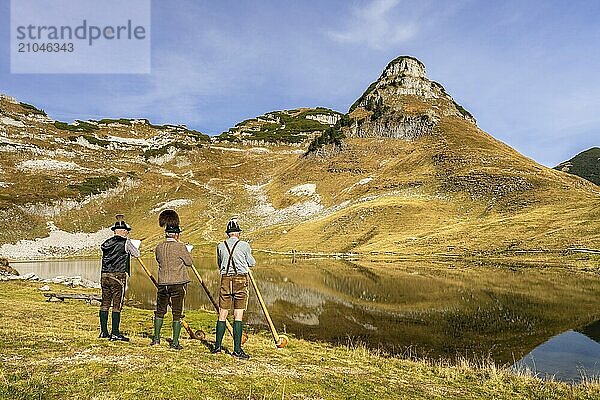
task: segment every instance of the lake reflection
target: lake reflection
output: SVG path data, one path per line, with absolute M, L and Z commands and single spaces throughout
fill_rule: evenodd
M 600 279 L 592 274 L 525 268 L 474 267 L 458 262 L 437 262 L 311 259 L 272 258 L 259 254 L 254 274 L 278 330 L 309 339 L 342 343 L 362 343 L 372 348 L 380 348 L 390 353 L 449 358 L 462 357 L 475 358 L 490 357 L 501 364 L 511 364 L 558 334 L 571 330 L 582 329 L 600 318 Z M 23 273 L 32 271 L 43 277 L 62 275 L 79 275 L 98 281 L 100 260 L 31 263 L 14 265 Z M 132 274 L 127 295 L 129 304 L 151 309 L 155 306 L 155 289 L 137 262 L 132 259 Z M 212 258 L 197 257 L 194 262 L 211 291 L 216 294 L 219 276 Z M 213 308 L 191 272 L 192 283 L 189 287 L 186 308 Z M 248 320 L 251 325 L 264 326 L 264 318 L 252 293 L 248 313 Z M 146 263 L 151 270 L 156 271 L 156 260 L 146 259 Z M 600 327 L 595 332 L 600 336 Z

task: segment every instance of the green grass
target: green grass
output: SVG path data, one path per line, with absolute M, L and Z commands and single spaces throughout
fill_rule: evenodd
M 86 132 L 90 133 L 95 131 L 99 129 L 96 125 L 83 121 L 76 121 L 79 125 L 71 125 L 65 122 L 55 121 L 54 125 L 57 129 L 69 131 L 74 132 Z
M 222 141 L 238 142 L 242 140 L 263 141 L 269 143 L 301 143 L 307 138 L 307 134 L 314 132 L 321 132 L 330 127 L 306 116 L 326 114 L 341 114 L 326 108 L 319 107 L 314 109 L 309 109 L 301 111 L 297 110 L 279 111 L 273 112 L 269 114 L 279 118 L 280 123 L 260 121 L 256 118 L 248 119 L 239 123 L 233 128 L 226 132 L 221 133 L 218 137 Z M 234 135 L 236 131 L 240 131 L 249 135 L 241 137 Z M 257 127 L 260 129 L 256 131 L 249 129 L 243 129 L 248 126 Z
M 125 125 L 131 125 L 131 119 L 124 118 L 114 119 L 105 118 L 98 121 L 96 121 L 100 124 L 111 124 L 113 123 Z
M 146 150 L 143 154 L 146 160 L 150 159 L 148 158 L 159 157 L 168 154 L 170 148 L 180 149 L 185 150 L 189 150 L 193 149 L 193 146 L 182 143 L 177 142 L 173 142 L 158 148 L 153 148 Z
M 78 136 L 69 136 L 69 140 L 74 142 L 75 141 L 80 137 L 82 137 L 90 143 L 90 144 L 95 145 L 102 147 L 107 147 L 112 143 L 109 141 L 97 138 L 93 136 L 87 135 L 80 135 Z
M 48 115 L 42 110 L 32 105 L 23 102 L 19 102 L 20 106 L 26 110 L 27 110 L 28 113 L 46 116 Z
M 560 171 L 565 167 L 566 172 L 573 174 L 588 180 L 600 186 L 600 148 L 594 147 L 578 154 L 570 160 L 562 163 L 553 168 Z
M 461 114 L 462 115 L 466 118 L 470 119 L 474 119 L 473 115 L 462 106 L 455 101 L 453 101 L 454 105 Z
M 596 384 L 569 385 L 555 382 L 544 382 L 527 376 L 517 375 L 488 363 L 475 364 L 464 362 L 452 364 L 428 361 L 417 361 L 388 357 L 358 346 L 334 346 L 291 338 L 286 349 L 276 350 L 267 332 L 252 333 L 244 349 L 252 356 L 248 362 L 240 362 L 227 355 L 212 356 L 205 343 L 197 340 L 182 339 L 183 350 L 179 352 L 169 350 L 166 344 L 149 348 L 152 319 L 152 311 L 125 307 L 122 318 L 122 330 L 130 335 L 131 343 L 113 343 L 97 338 L 97 307 L 80 302 L 46 303 L 37 288 L 39 284 L 23 282 L 1 282 L 0 300 L 4 306 L 0 309 L 0 351 L 3 361 L 0 367 L 0 398 L 11 399 L 89 399 L 191 399 L 349 399 L 395 398 L 406 399 L 591 399 L 600 395 L 600 387 Z M 187 310 L 186 319 L 193 328 L 204 330 L 212 343 L 215 314 L 203 311 Z M 78 292 L 91 290 L 80 290 L 51 285 L 53 291 Z M 163 338 L 170 335 L 169 323 L 165 323 Z M 230 338 L 226 337 L 224 345 L 231 348 Z
M 320 135 L 315 138 L 310 144 L 306 153 L 309 154 L 314 152 L 326 145 L 333 144 L 337 146 L 341 146 L 342 140 L 345 136 L 339 129 L 334 127 L 332 128 L 328 128 Z
M 372 82 L 362 95 L 353 103 L 349 109 L 349 113 L 356 109 L 358 106 L 364 99 L 369 94 L 374 90 L 378 82 L 379 81 L 374 81 L 376 82 Z
M 106 176 L 104 177 L 94 177 L 86 178 L 83 182 L 76 184 L 69 184 L 68 188 L 78 191 L 81 196 L 86 196 L 94 194 L 98 194 L 107 190 L 114 188 L 118 185 L 119 179 L 117 176 Z

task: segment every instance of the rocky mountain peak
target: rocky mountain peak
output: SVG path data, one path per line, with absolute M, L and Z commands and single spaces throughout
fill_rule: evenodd
M 408 56 L 400 56 L 390 62 L 384 70 L 380 79 L 398 77 L 408 76 L 416 78 L 427 79 L 424 64 L 416 58 Z
M 370 85 L 360 98 L 352 105 L 349 111 L 349 135 L 361 137 L 387 137 L 411 140 L 432 133 L 435 127 L 442 118 L 449 117 L 457 117 L 476 124 L 474 117 L 461 106 L 447 93 L 442 85 L 427 78 L 424 64 L 416 58 L 409 56 L 400 56 L 390 62 L 383 71 L 380 77 Z

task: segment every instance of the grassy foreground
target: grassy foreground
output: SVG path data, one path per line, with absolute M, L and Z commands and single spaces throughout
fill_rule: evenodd
M 247 362 L 238 361 L 227 355 L 212 356 L 204 342 L 193 340 L 181 340 L 185 350 L 178 352 L 169 350 L 166 344 L 152 348 L 148 347 L 152 323 L 152 311 L 126 308 L 123 313 L 122 330 L 130 335 L 131 343 L 112 343 L 97 338 L 97 307 L 73 300 L 62 303 L 46 303 L 36 283 L 18 282 L 0 282 L 0 398 L 13 399 L 35 398 L 156 399 L 345 399 L 396 398 L 419 399 L 475 399 L 479 398 L 514 399 L 591 399 L 600 397 L 600 386 L 595 384 L 573 386 L 516 375 L 499 368 L 490 367 L 478 368 L 467 365 L 446 366 L 439 363 L 420 362 L 380 356 L 361 348 L 345 348 L 293 339 L 284 350 L 276 350 L 266 332 L 251 335 L 244 348 L 253 357 Z M 203 329 L 213 340 L 215 315 L 205 311 L 189 311 L 186 319 L 194 329 Z M 56 285 L 51 287 L 53 291 L 86 292 Z M 167 325 L 162 336 L 171 335 Z M 226 345 L 231 347 L 230 338 L 226 338 Z

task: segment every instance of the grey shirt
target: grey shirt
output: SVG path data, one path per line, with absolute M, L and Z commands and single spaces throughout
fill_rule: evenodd
M 248 273 L 250 267 L 254 266 L 256 262 L 251 253 L 251 247 L 248 243 L 235 237 L 231 237 L 226 240 L 230 250 L 232 250 L 235 243 L 239 241 L 233 252 L 233 258 L 232 260 L 234 265 L 230 265 L 229 274 L 235 274 L 237 269 L 237 274 L 244 274 Z M 217 247 L 217 262 L 220 274 L 223 275 L 227 273 L 227 268 L 229 260 L 229 252 L 224 242 L 220 242 Z
M 140 253 L 139 249 L 135 247 L 129 238 L 127 238 L 125 246 L 125 251 L 132 256 L 136 258 L 140 257 Z

